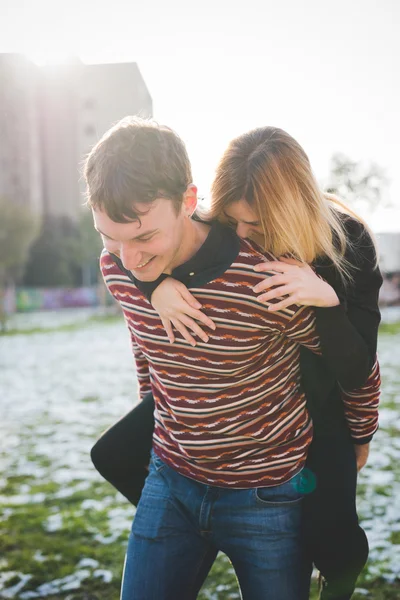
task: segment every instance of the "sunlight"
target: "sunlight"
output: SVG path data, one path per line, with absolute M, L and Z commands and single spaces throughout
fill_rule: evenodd
M 77 54 L 70 51 L 64 51 L 58 50 L 50 49 L 47 51 L 40 50 L 40 51 L 25 52 L 24 56 L 36 64 L 40 66 L 59 65 L 63 65 L 73 63 L 81 60 L 77 55 Z

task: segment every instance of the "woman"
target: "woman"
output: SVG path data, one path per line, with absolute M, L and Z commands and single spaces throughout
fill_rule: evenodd
M 212 190 L 211 212 L 202 218 L 216 218 L 235 227 L 239 236 L 251 238 L 266 252 L 281 260 L 270 260 L 257 269 L 271 274 L 254 290 L 262 293 L 258 300 L 270 303 L 270 310 L 279 310 L 295 303 L 315 306 L 317 327 L 324 359 L 301 349 L 302 382 L 314 426 L 314 440 L 308 458 L 309 494 L 304 505 L 305 542 L 309 555 L 328 582 L 322 598 L 349 599 L 358 575 L 367 558 L 368 549 L 365 535 L 359 526 L 355 507 L 356 465 L 355 446 L 359 468 L 366 462 L 368 444 L 377 426 L 376 406 L 379 386 L 379 373 L 376 363 L 376 342 L 379 319 L 377 295 L 381 282 L 373 244 L 367 230 L 358 219 L 337 210 L 345 208 L 336 198 L 321 193 L 313 177 L 307 156 L 294 139 L 280 129 L 266 127 L 244 134 L 231 143 L 219 164 Z M 135 504 L 138 499 L 145 476 L 151 444 L 152 424 L 152 400 L 148 398 L 102 437 L 92 451 L 92 459 L 99 471 Z M 204 341 L 208 338 L 199 325 L 214 327 L 195 299 L 181 283 L 168 278 L 151 286 L 141 286 L 160 315 L 172 343 L 174 338 L 173 326 L 192 343 L 196 343 L 188 328 Z M 133 441 L 134 431 L 140 431 L 140 437 Z M 136 472 L 135 488 L 132 475 L 133 467 Z M 363 411 L 356 405 L 363 400 Z M 341 344 L 342 339 L 348 340 L 344 348 Z

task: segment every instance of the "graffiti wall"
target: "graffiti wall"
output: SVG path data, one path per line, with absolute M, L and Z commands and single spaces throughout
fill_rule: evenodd
M 91 286 L 93 287 L 69 288 L 11 288 L 7 289 L 3 302 L 6 313 L 46 310 L 54 310 L 62 308 L 85 307 L 113 304 L 112 298 L 103 286 Z

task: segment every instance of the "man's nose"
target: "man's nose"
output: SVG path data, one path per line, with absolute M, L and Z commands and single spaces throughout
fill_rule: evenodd
M 237 235 L 242 238 L 247 238 L 249 234 L 251 227 L 248 225 L 242 223 L 238 223 L 236 230 Z
M 122 244 L 120 248 L 120 259 L 125 269 L 130 270 L 134 269 L 141 263 L 142 257 L 142 253 L 136 249 L 131 245 L 126 244 Z

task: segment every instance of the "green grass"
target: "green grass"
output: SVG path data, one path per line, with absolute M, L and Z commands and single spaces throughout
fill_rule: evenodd
M 35 327 L 22 329 L 14 328 L 7 329 L 3 331 L 0 331 L 0 337 L 20 335 L 28 335 L 42 333 L 75 331 L 93 324 L 98 323 L 106 324 L 121 321 L 122 317 L 118 314 L 114 314 L 110 315 L 100 315 L 88 317 L 87 319 L 74 323 L 66 324 L 54 327 Z
M 400 334 L 400 322 L 396 322 L 394 323 L 382 323 L 379 328 L 379 333 L 382 334 L 388 334 L 393 335 Z
M 108 512 L 114 506 L 120 506 L 118 499 L 104 509 L 82 508 L 82 502 L 87 499 L 102 500 L 114 492 L 107 483 L 97 484 L 88 489 L 78 491 L 65 498 L 59 499 L 54 496 L 61 489 L 57 484 L 49 482 L 41 484 L 37 482 L 31 486 L 29 494 L 43 492 L 46 496 L 44 501 L 37 503 L 28 503 L 21 506 L 12 504 L 12 496 L 18 492 L 18 486 L 31 483 L 29 478 L 11 477 L 1 492 L 4 497 L 2 507 L 6 517 L 2 519 L 0 542 L 0 555 L 6 558 L 7 563 L 5 571 L 22 571 L 33 576 L 24 587 L 24 591 L 34 590 L 43 583 L 66 577 L 79 570 L 78 564 L 83 557 L 98 561 L 98 567 L 112 572 L 112 582 L 105 584 L 102 579 L 93 576 L 94 568 L 89 569 L 90 577 L 82 582 L 77 598 L 85 598 L 118 599 L 124 554 L 129 530 L 120 536 L 111 544 L 104 544 L 95 539 L 96 534 L 111 535 Z M 49 531 L 45 523 L 53 515 L 60 515 L 62 520 L 61 526 L 55 531 Z M 19 577 L 7 581 L 7 588 L 19 582 Z M 45 560 L 37 561 L 37 553 L 38 549 Z M 66 598 L 71 592 L 53 597 Z M 6 502 L 10 496 L 10 505 Z
M 35 446 L 33 442 L 20 446 L 19 451 L 32 466 L 24 475 L 18 474 L 17 461 L 3 473 L 4 481 L 1 489 L 0 526 L 0 574 L 14 571 L 32 575 L 30 581 L 24 586 L 23 591 L 36 590 L 40 585 L 70 576 L 80 569 L 79 562 L 84 558 L 96 560 L 99 568 L 111 572 L 112 580 L 109 584 L 94 575 L 96 567 L 88 567 L 89 577 L 81 582 L 79 590 L 60 592 L 51 596 L 45 596 L 46 600 L 119 600 L 120 586 L 125 549 L 129 533 L 129 526 L 124 527 L 111 543 L 100 542 L 97 536 L 109 537 L 113 534 L 109 513 L 113 509 L 123 509 L 129 517 L 133 512 L 108 483 L 101 481 L 92 482 L 85 490 L 74 488 L 83 481 L 77 477 L 64 486 L 53 480 L 52 456 L 35 451 Z M 235 600 L 240 598 L 235 575 L 228 559 L 223 555 L 219 555 L 200 593 L 198 600 Z M 358 585 L 365 593 L 354 594 L 353 600 L 400 600 L 400 580 L 392 583 L 385 580 L 384 575 L 388 567 L 382 560 L 378 574 L 372 576 L 366 569 L 361 575 Z M 55 328 L 50 331 L 69 331 L 89 326 L 95 323 L 114 323 L 120 320 L 121 316 L 93 317 L 84 322 Z M 386 335 L 400 334 L 400 323 L 381 326 L 380 333 Z M 387 502 L 394 502 L 390 498 L 390 487 L 374 484 L 374 495 L 387 496 Z M 83 407 L 90 409 L 91 404 L 97 401 L 96 392 L 82 394 Z M 58 514 L 61 518 L 59 528 L 54 531 L 48 531 L 48 519 Z M 389 440 L 397 438 L 398 434 L 394 424 L 384 427 Z M 385 398 L 385 406 L 396 410 L 398 405 L 394 397 L 397 391 L 393 391 L 394 396 Z M 400 533 L 394 530 L 390 537 L 390 544 L 400 545 Z M 27 424 L 25 430 L 34 441 L 35 432 L 34 425 Z M 371 517 L 376 518 L 376 510 L 383 510 L 384 504 L 370 507 Z M 310 600 L 317 600 L 316 584 L 314 580 Z M 40 501 L 30 501 L 34 494 L 44 494 L 44 499 Z M 14 499 L 26 494 L 27 502 L 17 504 Z M 84 502 L 89 499 L 100 503 L 86 508 Z M 15 577 L 7 581 L 7 587 L 18 583 L 19 579 Z M 46 423 L 48 417 L 45 408 L 41 414 L 41 422 Z M 51 330 L 36 328 L 28 333 L 44 333 Z M 71 491 L 70 496 L 56 497 L 67 488 Z M 380 470 L 395 469 L 395 463 L 391 461 L 390 466 L 384 466 Z M 36 477 L 34 467 L 39 467 L 44 474 Z M 365 483 L 359 486 L 359 493 L 364 494 Z M 16 331 L 5 335 L 17 335 L 24 332 Z M 45 560 L 38 560 L 38 551 Z M 52 425 L 59 427 L 58 422 L 53 420 Z M 396 380 L 394 375 L 390 375 L 392 382 Z M 7 598 L 0 592 L 0 598 Z

